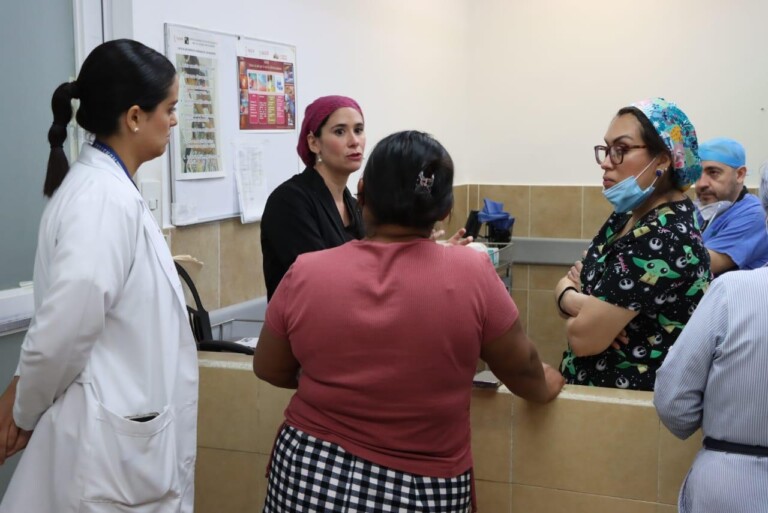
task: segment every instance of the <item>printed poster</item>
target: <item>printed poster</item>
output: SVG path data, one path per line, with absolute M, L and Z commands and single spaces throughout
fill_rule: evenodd
M 290 131 L 296 129 L 296 68 L 295 47 L 252 39 L 240 38 L 237 47 L 237 59 L 239 111 L 239 126 L 241 131 Z
M 219 44 L 213 35 L 191 30 L 186 33 L 182 30 L 173 35 L 170 49 L 176 57 L 175 65 L 179 76 L 179 101 L 177 105 L 179 152 L 180 163 L 176 168 L 176 178 L 181 180 L 224 177 L 221 155 L 221 139 L 218 122 L 220 110 L 220 103 L 217 96 L 218 67 L 221 60 L 219 53 Z

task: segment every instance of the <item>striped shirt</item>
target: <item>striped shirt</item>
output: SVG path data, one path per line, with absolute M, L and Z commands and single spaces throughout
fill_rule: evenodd
M 673 434 L 686 439 L 701 426 L 704 436 L 741 444 L 768 446 L 768 267 L 755 270 L 731 272 L 714 281 L 657 373 L 654 402 L 661 420 Z M 768 512 L 768 458 L 701 450 L 681 490 L 679 512 L 696 511 Z

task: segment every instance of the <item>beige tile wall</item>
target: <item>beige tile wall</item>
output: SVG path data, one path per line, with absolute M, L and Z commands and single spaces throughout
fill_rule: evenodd
M 610 204 L 603 198 L 600 187 L 568 186 L 535 186 L 468 184 L 454 187 L 454 208 L 451 215 L 441 226 L 449 236 L 465 224 L 469 211 L 480 209 L 484 198 L 500 201 L 516 219 L 513 232 L 516 237 L 554 237 L 591 239 L 611 212 Z M 190 254 L 205 263 L 202 268 L 187 267 L 199 291 L 205 308 L 211 310 L 266 294 L 262 270 L 259 223 L 243 224 L 236 218 L 228 220 L 172 229 L 170 233 L 172 254 Z M 558 365 L 565 346 L 564 322 L 557 314 L 552 291 L 558 279 L 567 272 L 568 266 L 520 265 L 513 266 L 512 296 L 518 306 L 522 320 L 529 334 L 539 348 L 543 360 L 553 365 Z
M 650 402 L 650 393 L 566 387 L 569 391 L 551 406 L 529 405 L 509 394 L 477 390 L 473 393 L 472 418 L 478 501 L 481 512 L 602 512 L 673 513 L 681 481 L 700 445 L 700 434 L 682 443 L 661 426 Z M 259 382 L 250 371 L 248 358 L 237 355 L 216 355 L 211 358 L 241 360 L 240 372 L 220 367 L 201 367 L 199 446 L 196 485 L 196 511 L 261 511 L 266 490 L 265 470 L 273 440 L 291 393 Z M 514 236 L 591 238 L 611 212 L 598 187 L 471 185 L 456 186 L 454 212 L 442 226 L 450 235 L 463 226 L 469 211 L 480 207 L 485 196 L 500 202 L 516 217 Z M 242 225 L 237 218 L 223 221 L 173 229 L 170 234 L 172 253 L 193 255 L 206 264 L 200 269 L 189 268 L 208 310 L 265 294 L 259 238 L 259 223 Z M 535 341 L 544 360 L 556 366 L 565 347 L 564 324 L 556 312 L 552 288 L 568 266 L 514 265 L 512 294 L 529 335 Z
M 177 227 L 168 231 L 173 255 L 189 254 L 204 263 L 202 267 L 184 265 L 194 282 L 206 310 L 212 310 L 244 301 L 256 297 L 266 295 L 262 266 L 262 256 L 260 242 L 260 223 L 242 224 L 238 218 L 184 227 Z M 188 294 L 188 304 L 192 303 Z
M 443 228 L 450 235 L 463 226 L 469 211 L 481 209 L 484 197 L 503 203 L 506 210 L 515 217 L 513 235 L 519 237 L 534 237 L 592 239 L 613 210 L 603 196 L 601 187 L 583 186 L 553 186 L 477 185 L 459 185 L 455 189 L 455 206 L 453 214 Z M 543 360 L 553 365 L 559 365 L 566 344 L 564 321 L 557 314 L 553 289 L 557 282 L 568 270 L 568 266 L 558 266 L 523 264 L 514 264 L 513 270 L 512 296 L 520 311 L 521 317 L 528 334 L 536 344 Z
M 610 205 L 603 196 L 601 187 L 587 186 L 540 186 L 485 184 L 458 185 L 454 189 L 454 211 L 443 227 L 450 235 L 463 226 L 470 210 L 478 210 L 482 208 L 484 197 L 503 203 L 506 210 L 515 217 L 513 234 L 518 237 L 542 237 L 591 239 L 611 213 Z
M 480 209 L 485 197 L 504 203 L 505 207 L 516 219 L 513 234 L 519 237 L 546 237 L 591 239 L 611 212 L 610 204 L 603 198 L 600 187 L 582 186 L 546 186 L 469 184 L 454 187 L 454 209 L 449 218 L 438 226 L 451 235 L 465 224 L 469 211 Z M 262 270 L 259 223 L 243 224 L 236 218 L 221 221 L 175 228 L 168 231 L 173 255 L 190 254 L 205 263 L 201 269 L 185 266 L 194 280 L 206 309 L 211 310 L 266 294 Z M 544 324 L 558 321 L 550 315 L 550 309 L 541 310 L 544 305 L 542 294 L 529 294 L 528 291 L 551 291 L 557 278 L 568 268 L 520 265 L 514 268 L 513 294 L 526 324 L 535 323 L 537 333 L 541 333 Z M 543 339 L 539 342 L 548 348 L 545 353 L 554 355 L 554 340 Z M 529 270 L 541 274 L 535 283 L 528 283 Z M 530 309 L 530 301 L 535 301 L 537 308 Z M 692 188 L 688 195 L 693 197 Z
M 558 399 L 549 405 L 532 405 L 514 396 L 504 388 L 494 391 L 475 389 L 472 395 L 471 416 L 477 499 L 480 513 L 555 513 L 559 512 L 628 513 L 674 513 L 680 484 L 701 445 L 700 432 L 686 441 L 677 440 L 661 424 L 652 405 L 652 393 L 573 386 L 567 386 Z M 196 471 L 196 512 L 201 513 L 232 511 L 247 513 L 261 511 L 266 490 L 265 472 L 273 442 L 292 392 L 273 387 L 253 377 L 250 358 L 242 355 L 201 352 L 198 452 Z

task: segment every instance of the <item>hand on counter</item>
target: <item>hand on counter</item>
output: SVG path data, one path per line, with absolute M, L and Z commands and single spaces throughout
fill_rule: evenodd
M 565 380 L 563 376 L 559 371 L 548 364 L 542 362 L 545 380 L 548 393 L 547 397 L 544 402 L 549 402 L 557 397 L 565 384 Z

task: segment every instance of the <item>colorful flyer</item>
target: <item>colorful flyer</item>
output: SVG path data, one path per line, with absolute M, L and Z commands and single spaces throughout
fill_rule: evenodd
M 253 39 L 241 38 L 237 46 L 237 57 L 239 112 L 239 130 L 250 131 L 288 131 L 296 129 L 296 70 L 295 47 Z

